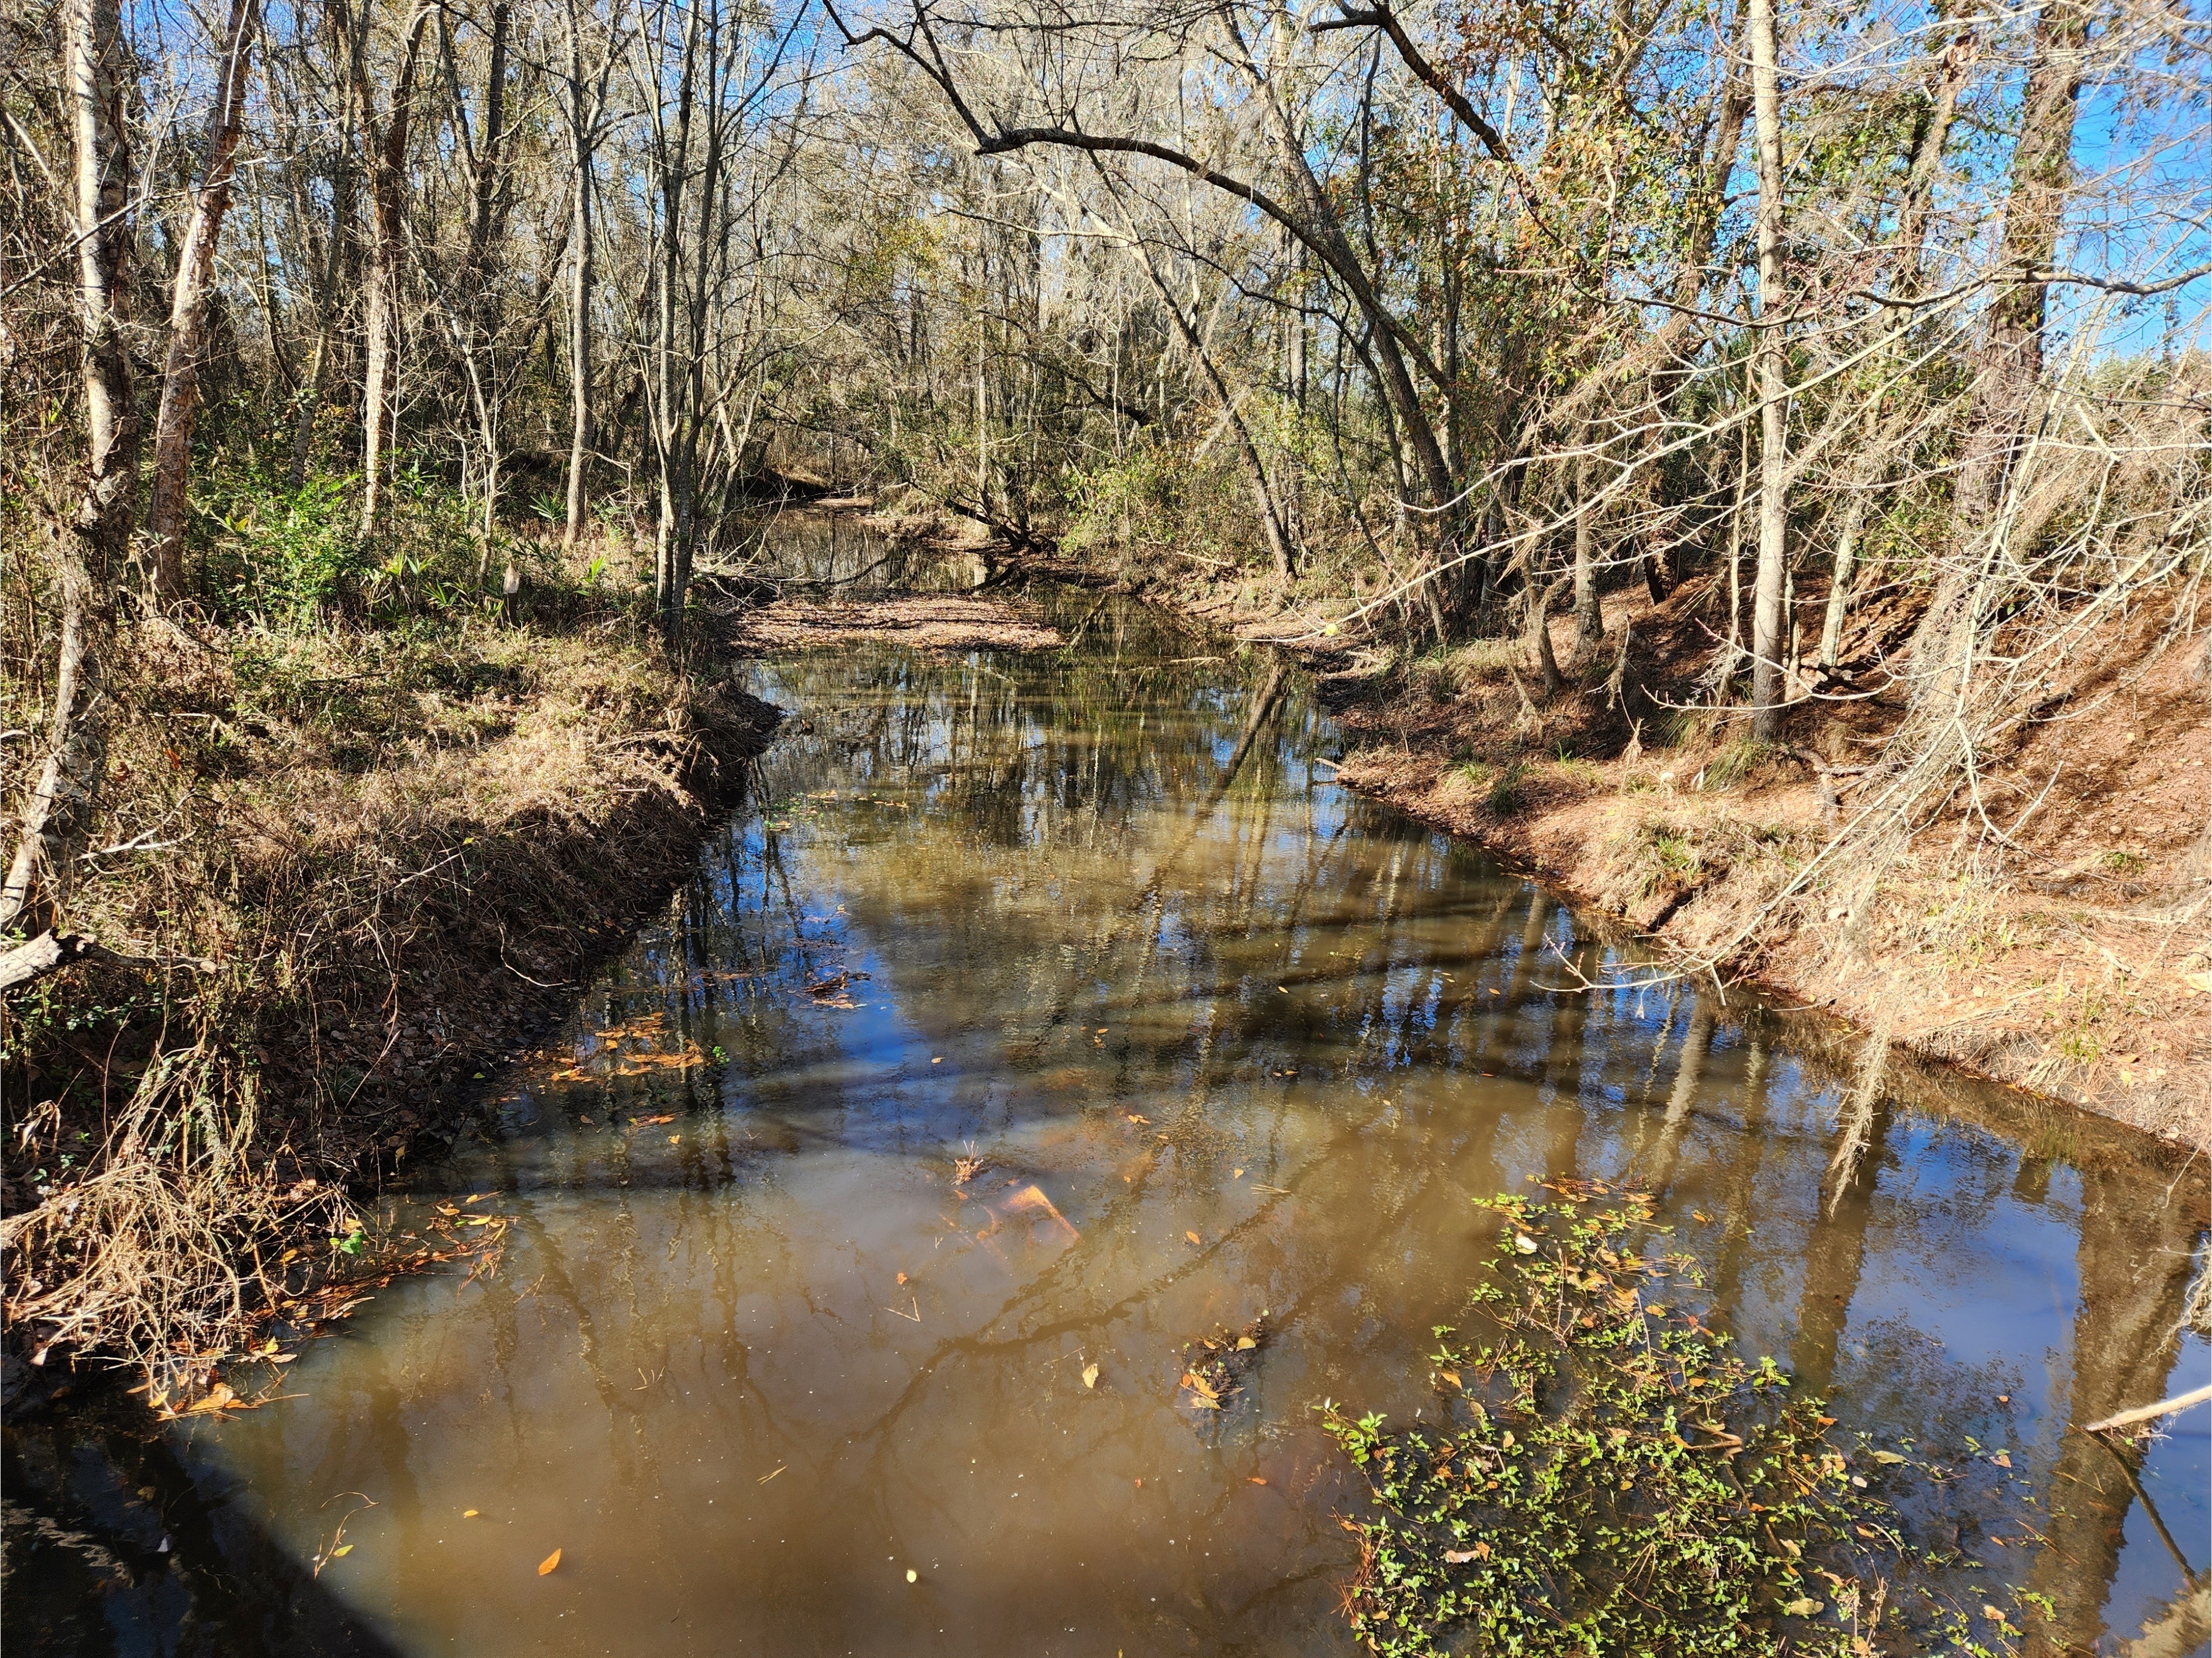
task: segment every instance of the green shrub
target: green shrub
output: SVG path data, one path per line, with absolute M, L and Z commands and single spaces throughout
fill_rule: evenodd
M 212 471 L 193 497 L 195 537 L 204 547 L 204 592 L 217 613 L 276 626 L 311 623 L 320 612 L 357 589 L 374 565 L 357 532 L 356 511 L 349 500 L 355 479 L 327 473 L 311 474 L 296 490 L 247 471 Z
M 1462 1345 L 1441 1326 L 1433 1376 L 1452 1412 L 1442 1429 L 1388 1431 L 1382 1418 L 1322 1406 L 1328 1430 L 1367 1478 L 1376 1515 L 1358 1525 L 1364 1564 L 1344 1599 L 1353 1632 L 1388 1658 L 1457 1650 L 1543 1658 L 1590 1655 L 1845 1654 L 1853 1651 L 1858 1582 L 1875 1557 L 1896 1555 L 1893 1517 L 1853 1480 L 1848 1459 L 1828 1442 L 1820 1400 L 1797 1394 L 1771 1359 L 1747 1362 L 1688 1304 L 1701 1286 L 1694 1261 L 1665 1249 L 1647 1197 L 1594 1183 L 1562 1187 L 1563 1200 L 1539 1203 L 1515 1194 L 1478 1202 L 1501 1222 L 1496 1275 L 1471 1293 L 1472 1309 L 1496 1334 L 1482 1345 Z

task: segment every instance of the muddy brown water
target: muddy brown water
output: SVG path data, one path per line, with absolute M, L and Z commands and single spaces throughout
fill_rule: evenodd
M 1743 1344 L 1782 1358 L 1906 1464 L 1863 1467 L 1904 1501 L 1924 1498 L 1929 1462 L 2010 1487 L 2012 1501 L 1944 1537 L 1972 1559 L 1936 1586 L 1961 1605 L 2047 1594 L 2067 1640 L 2112 1651 L 2163 1614 L 2183 1578 L 2107 1458 L 2065 1426 L 2206 1380 L 2207 1344 L 2177 1326 L 2204 1239 L 2203 1185 L 2125 1137 L 2076 1135 L 1972 1088 L 1903 1087 L 1838 1201 L 1823 1202 L 1846 1048 L 1797 1016 L 1677 985 L 1582 991 L 1637 963 L 1532 884 L 1331 781 L 1332 730 L 1302 679 L 1091 595 L 1043 596 L 1077 642 L 1065 653 L 947 659 L 847 650 L 762 664 L 757 689 L 811 724 L 780 741 L 666 914 L 595 985 L 550 1050 L 487 1082 L 487 1130 L 385 1205 L 402 1230 L 444 1205 L 512 1218 L 496 1273 L 397 1281 L 282 1374 L 281 1399 L 239 1418 L 153 1429 L 111 1397 L 11 1424 L 7 1439 L 9 1648 L 82 1653 L 1042 1654 L 1347 1653 L 1334 1601 L 1357 1556 L 1339 1521 L 1359 1494 L 1316 1420 L 1323 1399 L 1431 1422 L 1431 1327 L 1457 1321 L 1491 1244 L 1470 1199 L 1550 1178 L 1620 1177 L 1656 1193 Z M 2198 1409 L 2148 1446 L 2142 1479 L 2194 1566 L 2206 1557 L 2209 1412 Z M 1242 1390 L 1210 1412 L 1178 1388 L 1186 1342 L 1267 1313 L 1271 1331 Z

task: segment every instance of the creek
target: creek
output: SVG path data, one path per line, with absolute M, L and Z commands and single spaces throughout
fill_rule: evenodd
M 1850 1180 L 1826 1187 L 1851 1047 L 1809 1016 L 1674 981 L 1582 987 L 1643 973 L 1638 954 L 1497 864 L 1332 782 L 1332 728 L 1304 676 L 1199 638 L 1129 603 L 1047 592 L 1071 649 L 934 659 L 881 647 L 802 653 L 759 665 L 755 689 L 807 722 L 780 738 L 669 908 L 580 999 L 557 1042 L 487 1082 L 486 1131 L 389 1196 L 380 1218 L 402 1231 L 447 1207 L 510 1218 L 496 1271 L 399 1278 L 285 1371 L 281 1400 L 234 1418 L 153 1427 L 113 1400 L 50 1412 L 8 1429 L 8 1629 L 16 1649 L 87 1653 L 1042 1654 L 1348 1653 L 1335 1595 L 1358 1557 L 1338 1519 L 1363 1493 L 1316 1421 L 1321 1400 L 1434 1421 L 1431 1327 L 1459 1322 L 1492 1236 L 1469 1198 L 1589 1176 L 1638 1185 L 1705 1266 L 1729 1327 L 1910 1459 L 2003 1456 L 2049 1548 L 1972 1533 L 1976 1591 L 2021 1583 L 2050 1598 L 2069 1638 L 2112 1649 L 2180 1588 L 2180 1572 L 2081 1421 L 2205 1381 L 2207 1344 L 2179 1324 L 2204 1228 L 2203 1191 L 2142 1145 L 1967 1084 L 1901 1078 Z M 2211 1466 L 2202 1408 L 2151 1444 L 2141 1475 L 2176 1538 L 2202 1560 Z M 1265 1315 L 1266 1333 L 1239 1390 L 1210 1409 L 1180 1384 L 1191 1342 Z

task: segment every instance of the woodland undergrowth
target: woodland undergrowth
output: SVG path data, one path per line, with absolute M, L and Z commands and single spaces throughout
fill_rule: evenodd
M 710 651 L 669 649 L 635 598 L 629 547 L 617 529 L 570 556 L 527 539 L 502 550 L 531 568 L 519 603 L 484 597 L 472 575 L 481 554 L 449 494 L 416 484 L 374 543 L 342 516 L 343 488 L 312 477 L 296 491 L 227 477 L 198 504 L 193 544 L 209 603 L 193 612 L 126 614 L 118 623 L 103 829 L 71 890 L 72 920 L 104 946 L 95 958 L 11 995 L 6 1014 L 6 1310 L 15 1380 L 76 1358 L 120 1361 L 180 1400 L 247 1341 L 266 1309 L 354 1261 L 362 1246 L 348 1186 L 394 1168 L 426 1136 L 448 1139 L 467 1079 L 686 863 L 708 799 L 733 789 L 774 715 L 732 686 Z M 35 568 L 10 655 L 30 665 L 15 723 L 36 719 Z

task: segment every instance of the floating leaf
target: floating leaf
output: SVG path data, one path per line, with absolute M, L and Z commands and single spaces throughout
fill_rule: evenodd
M 1256 1348 L 1257 1343 L 1250 1335 L 1240 1335 L 1235 1344 L 1235 1351 L 1249 1351 Z
M 1086 1389 L 1094 1388 L 1100 1372 L 1099 1367 L 1095 1362 L 1085 1366 L 1081 1373 L 1082 1381 Z
M 1268 1483 L 1266 1478 L 1258 1476 L 1248 1476 L 1248 1482 L 1258 1485 L 1266 1486 Z
M 1187 1230 L 1184 1236 L 1192 1245 L 1201 1245 L 1201 1240 L 1199 1235 L 1194 1230 Z
M 1808 1597 L 1804 1597 L 1784 1603 L 1780 1609 L 1788 1616 L 1808 1617 L 1816 1615 L 1824 1609 L 1821 1602 Z
M 1898 1453 L 1884 1450 L 1878 1450 L 1872 1453 L 1873 1460 L 1878 1463 L 1887 1466 L 1903 1463 L 1907 1460 Z
M 1524 1234 L 1516 1234 L 1514 1238 L 1514 1246 L 1516 1251 L 1524 1254 L 1532 1254 L 1537 1252 L 1539 1247 L 1534 1239 Z
M 480 1511 L 472 1508 L 463 1510 L 462 1518 L 471 1518 L 478 1517 Z
M 557 1547 L 538 1566 L 538 1575 L 542 1577 L 551 1574 L 559 1567 L 562 1556 L 562 1550 Z
M 355 1545 L 349 1543 L 339 1546 L 332 1550 L 329 1558 L 342 1558 L 352 1552 Z
M 188 1407 L 185 1414 L 218 1413 L 233 1404 L 235 1397 L 232 1389 L 226 1383 L 218 1383 L 208 1394 Z

